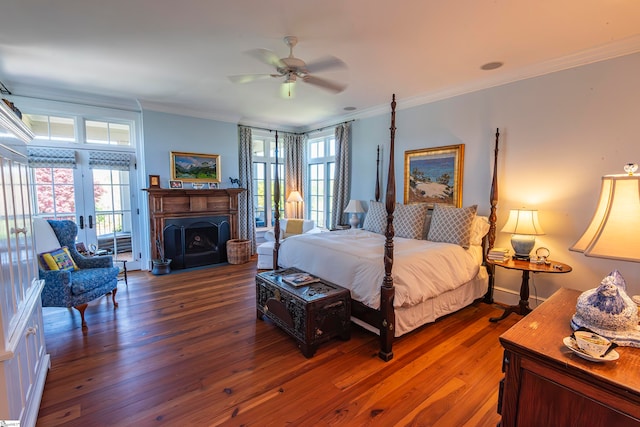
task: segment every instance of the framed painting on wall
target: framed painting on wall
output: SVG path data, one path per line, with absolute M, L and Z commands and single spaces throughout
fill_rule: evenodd
M 170 152 L 171 178 L 174 180 L 180 180 L 186 182 L 200 182 L 204 183 L 215 182 L 220 182 L 220 156 L 211 154 L 202 154 L 179 152 Z
M 440 203 L 458 207 L 462 207 L 462 189 L 464 162 L 464 144 L 405 151 L 404 184 L 404 203 L 427 203 L 432 207 L 434 203 Z

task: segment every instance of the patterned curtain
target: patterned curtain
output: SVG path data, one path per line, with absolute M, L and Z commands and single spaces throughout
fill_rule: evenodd
M 306 163 L 304 146 L 306 141 L 306 135 L 284 134 L 285 166 L 285 202 L 291 191 L 298 191 L 304 200 L 305 191 L 305 167 Z M 302 203 L 285 203 L 285 217 L 290 218 L 303 218 L 305 210 Z
M 248 239 L 251 243 L 251 254 L 256 254 L 256 244 L 254 203 L 253 192 L 252 138 L 251 128 L 243 126 L 239 126 L 239 178 L 241 187 L 246 188 L 245 192 L 240 193 L 239 197 L 238 216 L 238 237 L 241 239 Z
M 28 165 L 32 168 L 76 168 L 75 150 L 54 148 L 28 148 Z
M 109 152 L 103 152 L 91 151 L 89 154 L 89 169 L 105 169 L 127 171 L 130 169 L 131 158 L 131 154 L 127 153 Z
M 350 192 L 350 151 L 351 121 L 337 126 L 335 130 L 335 163 L 333 197 L 331 222 L 330 226 L 333 228 L 342 223 L 343 212 L 349 202 Z

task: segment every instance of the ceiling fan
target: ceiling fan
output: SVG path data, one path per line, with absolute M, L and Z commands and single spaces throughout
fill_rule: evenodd
M 289 56 L 284 58 L 279 58 L 274 52 L 267 49 L 254 49 L 246 52 L 251 56 L 275 68 L 276 73 L 268 74 L 246 74 L 229 76 L 230 80 L 235 83 L 247 83 L 264 79 L 285 77 L 283 83 L 290 97 L 293 84 L 299 79 L 304 82 L 338 94 L 343 91 L 347 85 L 342 83 L 328 80 L 316 76 L 315 72 L 341 68 L 346 68 L 346 64 L 339 59 L 332 56 L 328 56 L 317 61 L 308 64 L 293 55 L 293 49 L 299 40 L 294 36 L 286 36 L 283 41 L 289 48 Z

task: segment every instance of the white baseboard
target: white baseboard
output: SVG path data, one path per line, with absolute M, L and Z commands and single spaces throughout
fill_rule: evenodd
M 498 287 L 494 287 L 494 301 L 501 304 L 508 305 L 518 305 L 520 298 L 519 292 L 509 289 Z M 547 299 L 541 297 L 537 297 L 534 295 L 529 295 L 529 305 L 532 310 Z

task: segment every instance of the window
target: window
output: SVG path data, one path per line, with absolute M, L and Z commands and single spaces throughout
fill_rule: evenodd
M 33 132 L 36 140 L 64 141 L 65 142 L 76 142 L 75 122 L 74 118 L 54 116 L 35 114 L 23 114 L 23 119 L 25 123 Z
M 126 124 L 87 120 L 85 124 L 86 142 L 94 144 L 103 144 L 125 146 L 131 146 L 130 129 L 130 125 Z
M 253 154 L 253 176 L 254 214 L 256 227 L 268 227 L 274 225 L 273 198 L 275 186 L 275 135 L 267 134 L 263 134 L 255 131 L 252 138 Z M 282 142 L 280 139 L 278 147 L 278 173 L 280 194 L 279 205 L 280 218 L 284 218 L 284 183 L 285 179 L 284 174 L 284 152 L 281 147 Z
M 309 187 L 307 193 L 307 202 L 309 218 L 313 220 L 317 226 L 329 228 L 330 227 L 333 192 L 334 175 L 335 167 L 335 139 L 333 134 L 326 133 L 323 135 L 309 140 L 308 145 L 308 165 Z

